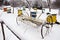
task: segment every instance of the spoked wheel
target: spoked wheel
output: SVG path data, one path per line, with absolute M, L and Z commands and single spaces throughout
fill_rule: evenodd
M 47 20 L 49 22 L 44 24 L 43 24 L 41 28 L 41 35 L 44 40 L 44 37 L 48 35 L 50 31 L 53 26 L 53 21 L 52 16 L 49 16 Z
M 41 34 L 43 40 L 44 38 L 44 37 L 48 35 L 53 25 L 52 24 L 48 24 L 46 23 L 42 25 L 41 30 Z
M 16 19 L 16 23 L 18 24 L 20 23 L 18 23 L 20 18 L 17 16 Z
M 17 16 L 16 18 L 16 22 L 19 26 L 19 22 L 21 21 L 21 23 L 24 18 L 19 16 Z
M 41 30 L 41 35 L 44 40 L 44 37 L 48 35 L 50 31 L 53 26 L 53 21 L 52 16 L 48 16 L 47 18 L 47 22 L 46 23 L 42 25 Z

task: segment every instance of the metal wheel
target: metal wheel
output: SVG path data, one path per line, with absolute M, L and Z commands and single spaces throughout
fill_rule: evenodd
M 19 21 L 18 15 L 16 18 L 16 22 L 19 26 L 18 20 Z
M 44 39 L 44 38 L 49 32 L 49 25 L 45 24 L 43 24 L 41 28 L 41 35 L 43 39 Z
M 17 16 L 16 19 L 16 23 L 19 25 L 20 20 L 22 22 L 23 17 Z
M 43 40 L 44 38 L 44 37 L 48 35 L 50 31 L 53 26 L 53 20 L 52 17 L 50 17 L 52 22 L 52 23 L 44 23 L 41 28 L 41 34 Z

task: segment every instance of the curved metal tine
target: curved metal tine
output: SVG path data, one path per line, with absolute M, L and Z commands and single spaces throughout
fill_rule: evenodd
M 43 25 L 41 28 L 41 33 L 42 39 L 44 39 L 43 32 Z
M 4 27 L 3 26 L 4 22 L 1 22 L 2 31 L 3 35 L 3 40 L 5 40 L 5 36 Z
M 18 20 L 21 19 L 20 16 L 17 16 L 16 19 L 16 23 L 19 25 L 18 21 L 24 22 L 22 20 Z M 20 18 L 18 18 L 18 17 L 19 17 Z
M 49 34 L 51 32 L 53 25 L 54 24 L 48 24 L 49 28 L 48 26 L 47 31 L 46 33 Z
M 16 19 L 16 23 L 19 25 L 21 25 L 17 22 L 21 21 L 22 22 L 24 21 L 20 20 L 19 21 L 20 17 L 19 19 L 17 15 Z
M 41 33 L 42 39 L 44 39 L 43 30 L 44 25 L 45 25 L 47 24 L 43 24 L 41 28 Z
M 43 24 L 41 28 L 41 35 L 43 40 L 44 38 L 49 32 L 49 27 L 46 26 L 46 24 Z M 45 36 L 43 33 L 43 27 L 46 27 L 46 31 Z
M 50 29 L 49 25 L 49 23 L 47 27 L 46 25 L 46 31 L 45 36 L 49 34 L 49 27 Z
M 16 33 L 12 31 L 14 30 L 12 30 L 4 23 L 9 30 L 20 40 L 22 39 L 16 34 L 14 34 Z

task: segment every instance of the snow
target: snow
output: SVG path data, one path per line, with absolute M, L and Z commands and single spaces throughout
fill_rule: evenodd
M 19 9 L 15 8 L 14 9 L 14 15 L 12 12 L 11 14 L 6 12 L 4 12 L 0 10 L 0 16 L 1 14 L 0 19 L 1 20 L 3 20 L 6 24 L 6 25 L 10 26 L 8 27 L 12 29 L 10 30 L 12 30 L 22 39 L 20 40 L 60 40 L 60 34 L 59 36 L 60 32 L 60 25 L 54 24 L 54 26 L 52 28 L 51 32 L 43 39 L 42 39 L 41 34 L 41 27 L 34 28 L 33 26 L 27 25 L 22 22 L 21 21 L 19 25 L 18 26 L 16 22 L 17 12 L 18 14 L 17 10 Z M 18 40 L 7 28 L 4 24 L 5 33 L 6 37 L 6 40 Z M 46 10 L 41 16 L 39 19 L 46 20 L 47 15 L 45 14 L 48 12 L 49 12 L 47 8 Z M 52 13 L 59 13 L 58 12 L 57 8 L 56 10 L 55 10 L 52 9 Z M 0 40 L 2 40 L 3 36 L 2 38 L 1 27 L 0 29 Z M 37 15 L 38 15 L 43 12 L 40 10 L 37 11 L 38 14 Z M 60 18 L 59 20 L 60 16 L 58 14 L 57 16 L 57 20 L 60 21 Z M 26 11 L 27 12 L 29 13 L 29 10 L 27 8 Z M 25 13 L 24 11 L 23 13 Z M 56 11 L 57 12 L 55 12 L 55 11 Z M 39 16 L 37 16 L 37 17 L 38 17 Z

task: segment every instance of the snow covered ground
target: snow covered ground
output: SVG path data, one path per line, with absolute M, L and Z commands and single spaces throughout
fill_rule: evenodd
M 0 19 L 3 20 L 6 24 L 7 25 L 8 25 L 10 29 L 11 27 L 11 31 L 12 30 L 22 39 L 20 40 L 60 40 L 60 25 L 54 24 L 54 25 L 50 33 L 43 39 L 42 39 L 41 34 L 41 27 L 35 28 L 32 26 L 27 25 L 21 22 L 20 21 L 20 25 L 17 25 L 16 21 L 17 13 L 18 13 L 17 10 L 18 8 L 13 9 L 15 10 L 13 15 L 13 13 L 9 14 L 11 13 L 7 14 L 7 13 L 2 11 L 1 9 L 0 12 L 0 16 L 1 14 Z M 7 40 L 18 40 L 7 28 L 4 24 L 5 33 L 6 39 Z M 46 20 L 46 16 L 47 18 L 46 13 L 49 12 L 48 9 L 44 9 L 47 10 L 41 15 L 40 19 L 45 20 Z M 0 29 L 0 40 L 3 40 L 1 29 L 1 26 Z M 57 9 L 53 10 L 52 8 L 52 13 L 58 13 L 58 10 Z M 37 13 L 39 13 L 36 15 L 40 16 L 38 15 L 43 12 L 41 10 L 40 11 L 39 9 Z M 60 21 L 60 18 L 59 20 L 60 16 L 58 14 L 57 16 L 57 20 Z M 25 13 L 25 11 L 23 11 L 24 15 Z M 28 11 L 29 14 L 28 8 L 26 11 Z

